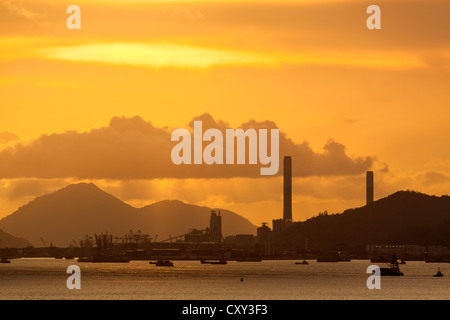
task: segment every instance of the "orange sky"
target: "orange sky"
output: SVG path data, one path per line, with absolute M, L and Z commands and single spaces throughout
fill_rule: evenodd
M 75 2 L 81 6 L 82 30 L 67 30 L 66 25 L 66 3 L 47 0 L 17 1 L 0 0 L 0 173 L 0 217 L 5 216 L 36 196 L 55 190 L 69 183 L 90 180 L 127 202 L 138 206 L 169 198 L 209 206 L 219 206 L 236 211 L 256 224 L 282 216 L 281 177 L 217 177 L 199 176 L 183 180 L 172 176 L 130 176 L 124 168 L 122 177 L 90 174 L 95 168 L 86 168 L 85 176 L 73 175 L 56 164 L 44 172 L 35 162 L 54 158 L 55 147 L 49 148 L 40 135 L 58 133 L 55 139 L 67 144 L 73 135 L 81 144 L 96 137 L 95 127 L 112 140 L 110 119 L 123 116 L 123 123 L 131 123 L 134 116 L 140 116 L 142 128 L 186 127 L 193 118 L 208 113 L 215 121 L 224 120 L 234 129 L 254 118 L 257 122 L 271 121 L 299 147 L 306 141 L 313 154 L 321 155 L 330 139 L 345 147 L 346 156 L 350 159 L 370 157 L 375 175 L 375 197 L 380 198 L 400 189 L 412 189 L 438 195 L 447 194 L 450 186 L 449 108 L 450 68 L 450 4 L 443 1 L 378 1 L 382 14 L 382 30 L 366 29 L 366 8 L 372 2 L 352 0 L 314 1 L 218 1 L 84 0 Z M 303 220 L 323 210 L 335 212 L 365 204 L 364 170 L 350 174 L 340 167 L 330 175 L 322 169 L 294 178 L 294 220 Z M 303 165 L 302 159 L 294 159 L 294 167 Z

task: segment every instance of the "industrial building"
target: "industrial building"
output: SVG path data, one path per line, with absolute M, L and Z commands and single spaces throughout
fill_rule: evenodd
M 214 211 L 216 210 L 212 210 L 210 218 L 210 241 L 213 242 L 217 243 L 221 243 L 223 238 L 222 235 L 222 218 L 220 215 L 220 210 Z

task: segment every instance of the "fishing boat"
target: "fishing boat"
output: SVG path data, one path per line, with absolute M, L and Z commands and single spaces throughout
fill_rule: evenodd
M 444 276 L 442 272 L 441 272 L 439 268 L 438 269 L 438 270 L 436 274 L 432 276 L 435 277 L 443 277 Z
M 380 272 L 381 276 L 404 276 L 404 273 L 401 272 L 399 266 L 398 267 L 399 264 L 395 255 L 392 258 L 391 262 L 387 263 L 388 267 L 389 268 L 380 268 Z

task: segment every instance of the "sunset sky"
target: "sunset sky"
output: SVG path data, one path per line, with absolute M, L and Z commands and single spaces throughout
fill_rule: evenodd
M 170 161 L 170 133 L 176 128 L 190 128 L 193 119 L 202 119 L 206 125 L 219 128 L 279 127 L 282 153 L 293 157 L 293 220 L 304 220 L 325 210 L 334 213 L 365 204 L 365 172 L 372 169 L 375 174 L 375 199 L 381 198 L 399 190 L 411 189 L 435 195 L 449 194 L 450 186 L 450 1 L 391 0 L 371 2 L 354 0 L 227 1 L 79 0 L 72 2 L 44 0 L 0 0 L 0 219 L 37 196 L 54 191 L 70 183 L 89 181 L 136 207 L 166 199 L 177 199 L 190 203 L 233 210 L 257 225 L 282 216 L 282 176 L 262 177 L 247 165 L 232 170 L 223 166 L 202 167 L 186 166 L 174 168 Z M 381 7 L 381 30 L 368 30 L 366 9 L 371 3 Z M 81 7 L 81 30 L 68 30 L 66 9 L 72 3 Z

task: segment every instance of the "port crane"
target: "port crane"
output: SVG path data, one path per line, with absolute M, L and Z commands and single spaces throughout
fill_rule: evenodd
M 45 248 L 49 248 L 48 247 L 45 242 L 43 238 L 41 236 L 40 238 L 45 247 Z
M 175 243 L 177 239 L 181 239 L 186 236 L 184 235 L 186 234 L 180 235 L 173 237 L 169 234 L 169 238 L 162 241 L 160 242 L 170 242 L 168 241 L 172 242 L 172 240 L 175 240 Z

